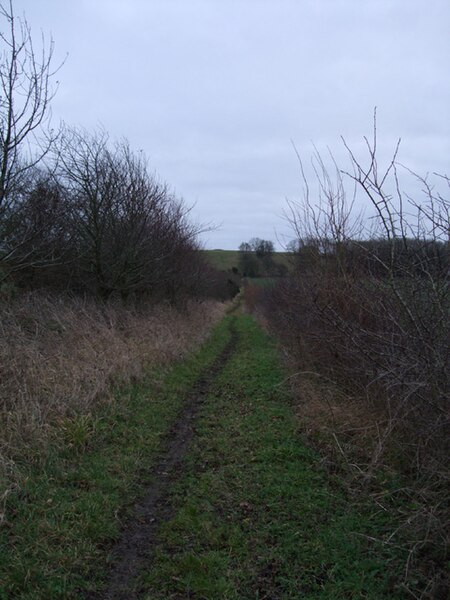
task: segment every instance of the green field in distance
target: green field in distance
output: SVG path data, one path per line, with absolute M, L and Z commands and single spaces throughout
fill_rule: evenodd
M 214 250 L 205 250 L 203 251 L 206 255 L 208 262 L 215 268 L 220 270 L 229 271 L 234 267 L 239 268 L 239 250 L 226 250 L 216 249 Z M 292 258 L 292 254 L 285 252 L 275 252 L 273 255 L 273 259 L 275 263 L 283 264 L 289 268 Z

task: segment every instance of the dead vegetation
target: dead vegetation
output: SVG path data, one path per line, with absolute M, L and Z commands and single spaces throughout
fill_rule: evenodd
M 26 18 L 15 14 L 13 1 L 0 2 L 1 40 L 0 101 L 0 487 L 6 490 L 18 477 L 19 462 L 44 452 L 54 431 L 86 424 L 99 401 L 108 401 L 113 387 L 141 377 L 149 368 L 169 364 L 200 344 L 224 311 L 223 305 L 211 299 L 229 300 L 238 291 L 204 263 L 198 236 L 203 227 L 190 221 L 190 208 L 151 170 L 143 153 L 133 151 L 125 139 L 114 143 L 103 129 L 93 132 L 64 125 L 57 132 L 50 127 L 50 105 L 57 88 L 52 41 L 34 41 Z
M 449 204 L 448 193 L 450 182 L 448 176 L 419 177 L 397 163 L 398 145 L 390 162 L 383 168 L 378 164 L 375 120 L 373 141 L 366 140 L 366 166 L 349 148 L 350 168 L 344 173 L 330 155 L 331 171 L 318 153 L 312 161 L 318 189 L 313 191 L 300 161 L 304 182 L 303 198 L 289 204 L 288 218 L 297 237 L 294 255 L 295 270 L 276 287 L 250 294 L 250 305 L 258 305 L 271 329 L 281 338 L 293 373 L 290 379 L 299 398 L 299 411 L 304 425 L 321 449 L 329 469 L 345 467 L 349 488 L 359 495 L 370 495 L 381 511 L 397 511 L 399 529 L 387 532 L 381 542 L 403 546 L 406 558 L 401 576 L 402 585 L 418 598 L 435 598 L 435 588 L 449 589 L 444 576 L 448 559 L 450 524 L 448 503 L 450 418 L 449 408 L 450 386 Z M 370 219 L 355 213 L 356 202 L 365 200 Z M 409 178 L 407 194 L 400 187 L 401 171 Z M 348 194 L 347 181 L 354 184 L 353 196 Z
M 390 566 L 392 586 L 406 591 L 407 597 L 434 600 L 447 599 L 450 587 L 447 570 L 449 539 L 449 526 L 446 469 L 443 463 L 433 480 L 428 472 L 424 477 L 411 476 L 418 466 L 408 464 L 405 439 L 398 422 L 393 423 L 387 416 L 381 399 L 370 395 L 351 395 L 340 382 L 331 381 L 323 372 L 305 370 L 299 371 L 299 355 L 286 357 L 286 363 L 294 374 L 288 381 L 289 387 L 297 401 L 296 408 L 301 434 L 318 453 L 322 464 L 331 476 L 335 476 L 339 486 L 344 485 L 351 503 L 355 506 L 369 502 L 382 514 L 394 516 L 397 526 L 380 530 L 370 543 L 383 547 L 387 545 L 398 549 L 400 559 Z M 417 441 L 411 438 L 409 445 L 414 450 Z
M 189 302 L 184 311 L 165 305 L 135 307 L 125 306 L 119 302 L 103 304 L 93 299 L 58 296 L 35 292 L 22 295 L 0 306 L 0 443 L 2 479 L 6 488 L 14 477 L 15 461 L 24 448 L 33 448 L 38 451 L 44 447 L 54 426 L 75 415 L 89 414 L 99 402 L 108 401 L 114 386 L 127 383 L 143 376 L 150 368 L 168 365 L 181 358 L 204 341 L 212 327 L 224 315 L 224 305 L 213 301 Z

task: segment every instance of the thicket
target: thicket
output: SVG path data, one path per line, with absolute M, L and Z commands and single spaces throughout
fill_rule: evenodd
M 305 192 L 299 201 L 289 203 L 287 215 L 295 233 L 292 273 L 275 287 L 253 290 L 252 298 L 283 342 L 291 361 L 292 379 L 304 399 L 304 410 L 311 418 L 309 426 L 323 434 L 324 424 L 335 450 L 358 483 L 358 493 L 371 493 L 382 510 L 391 510 L 390 500 L 402 498 L 399 531 L 386 533 L 383 543 L 406 544 L 405 568 L 400 581 L 415 597 L 433 598 L 449 588 L 445 574 L 449 556 L 449 507 L 448 503 L 450 431 L 450 294 L 449 285 L 450 263 L 450 202 L 444 191 L 450 187 L 450 180 L 445 174 L 422 178 L 398 165 L 396 151 L 385 169 L 378 164 L 375 122 L 373 142 L 366 140 L 368 161 L 364 166 L 348 146 L 351 168 L 344 172 L 332 159 L 330 171 L 319 153 L 312 158 L 317 188 L 306 177 L 300 160 Z M 315 395 L 311 403 L 322 406 L 315 411 L 308 407 L 308 385 L 312 378 L 322 391 L 322 402 Z M 420 187 L 418 195 L 402 191 L 400 171 L 413 180 Z M 369 216 L 356 212 L 362 198 L 368 202 Z M 354 185 L 351 193 L 346 192 L 349 180 Z
M 126 141 L 110 145 L 106 132 L 90 133 L 65 127 L 50 148 L 45 163 L 30 169 L 20 183 L 6 193 L 0 213 L 1 250 L 0 261 L 3 284 L 9 283 L 24 289 L 49 288 L 53 290 L 92 294 L 105 301 L 112 297 L 140 300 L 168 300 L 173 303 L 181 303 L 188 298 L 202 298 L 213 295 L 224 299 L 233 295 L 224 281 L 204 261 L 198 239 L 200 228 L 189 221 L 189 208 L 173 194 L 168 186 L 149 173 L 145 158 L 131 150 Z
M 132 150 L 126 140 L 112 142 L 104 130 L 91 132 L 62 125 L 56 132 L 49 124 L 50 103 L 54 94 L 53 41 L 36 51 L 27 20 L 17 18 L 11 3 L 0 6 L 3 48 L 0 76 L 0 284 L 4 293 L 14 287 L 21 289 L 47 288 L 94 295 L 103 301 L 115 297 L 183 303 L 189 297 L 203 298 L 212 294 L 224 298 L 233 294 L 219 274 L 211 271 L 202 258 L 198 236 L 203 227 L 191 223 L 189 207 L 149 170 L 145 156 Z

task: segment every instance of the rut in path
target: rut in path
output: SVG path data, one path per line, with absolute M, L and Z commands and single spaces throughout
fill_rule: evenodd
M 112 552 L 113 560 L 105 592 L 83 594 L 84 599 L 132 600 L 139 597 L 139 591 L 135 589 L 134 582 L 139 573 L 150 564 L 157 544 L 157 533 L 161 523 L 171 518 L 173 510 L 169 500 L 171 487 L 176 483 L 183 473 L 184 462 L 190 442 L 195 433 L 195 422 L 202 404 L 214 380 L 234 351 L 237 341 L 237 334 L 232 320 L 230 326 L 231 339 L 209 369 L 203 373 L 186 399 L 181 413 L 168 435 L 161 453 L 161 459 L 151 471 L 153 482 L 146 490 L 144 495 L 135 505 L 132 518 L 128 523 Z

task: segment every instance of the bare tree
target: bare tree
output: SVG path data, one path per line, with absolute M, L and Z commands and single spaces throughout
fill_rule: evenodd
M 70 228 L 75 234 L 78 275 L 82 286 L 93 290 L 104 299 L 117 294 L 123 297 L 149 295 L 175 298 L 183 287 L 190 285 L 196 278 L 192 253 L 196 252 L 198 229 L 187 220 L 189 209 L 162 183 L 149 173 L 146 159 L 142 153 L 134 153 L 125 140 L 112 145 L 106 132 L 99 131 L 92 134 L 87 131 L 65 128 L 57 148 L 57 176 L 67 202 Z
M 47 43 L 43 37 L 39 49 L 35 47 L 29 25 L 25 18 L 15 17 L 12 0 L 0 4 L 0 39 L 3 46 L 0 57 L 0 250 L 0 261 L 5 262 L 15 257 L 22 244 L 26 244 L 32 232 L 23 230 L 24 238 L 19 240 L 15 235 L 13 244 L 7 237 L 8 223 L 15 215 L 21 203 L 25 186 L 29 183 L 30 174 L 48 152 L 55 138 L 55 134 L 47 127 L 50 114 L 50 103 L 57 88 L 52 86 L 52 79 L 58 69 L 52 69 L 54 46 L 52 39 Z
M 39 51 L 35 48 L 31 33 L 31 29 L 25 18 L 17 18 L 14 13 L 12 0 L 6 4 L 0 4 L 0 17 L 3 21 L 0 38 L 4 47 L 1 54 L 0 71 L 0 156 L 1 163 L 0 174 L 0 205 L 5 201 L 5 197 L 16 187 L 22 174 L 38 163 L 48 151 L 52 140 L 52 135 L 47 130 L 44 144 L 35 137 L 47 122 L 50 114 L 50 103 L 56 91 L 56 87 L 51 87 L 52 79 L 59 67 L 53 70 L 52 65 L 54 49 L 53 39 L 46 45 L 44 38 Z M 26 152 L 25 145 L 32 138 L 37 143 L 31 153 Z

